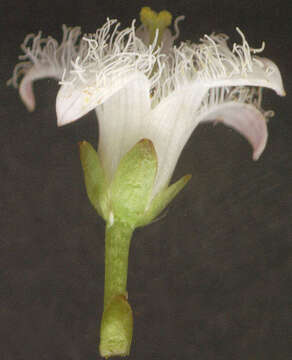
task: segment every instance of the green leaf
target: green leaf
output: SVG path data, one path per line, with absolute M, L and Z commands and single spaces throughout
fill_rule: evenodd
M 112 183 L 110 192 L 112 208 L 114 215 L 119 217 L 123 221 L 134 226 L 144 213 L 152 190 L 157 170 L 157 156 L 153 145 L 151 141 L 147 139 L 143 139 L 134 146 L 121 160 Z
M 156 218 L 166 207 L 176 196 L 185 186 L 191 178 L 191 175 L 186 175 L 175 183 L 168 187 L 160 191 L 152 201 L 149 208 L 143 217 L 143 219 L 136 226 L 144 226 L 148 224 Z
M 106 203 L 105 199 L 107 185 L 106 182 L 104 171 L 97 153 L 94 149 L 91 144 L 85 141 L 79 142 L 80 157 L 83 170 L 84 174 L 85 183 L 88 197 L 90 201 L 100 215 L 105 219 L 107 218 L 106 211 Z

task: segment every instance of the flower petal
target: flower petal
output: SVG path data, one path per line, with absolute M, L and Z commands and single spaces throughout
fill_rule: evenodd
M 69 28 L 63 25 L 63 38 L 60 44 L 54 39 L 52 37 L 42 38 L 40 31 L 37 35 L 31 34 L 27 34 L 21 47 L 24 53 L 25 54 L 19 57 L 22 61 L 15 66 L 12 77 L 8 82 L 8 84 L 12 84 L 14 87 L 18 87 L 19 80 L 23 75 L 19 88 L 19 92 L 22 100 L 30 112 L 33 111 L 35 107 L 35 100 L 33 92 L 33 81 L 43 78 L 52 77 L 60 81 L 64 71 L 70 71 L 72 61 L 76 59 L 78 55 L 82 55 L 85 50 L 87 45 L 83 39 L 79 41 L 81 32 L 79 27 Z
M 65 84 L 61 86 L 58 92 L 56 100 L 56 104 L 57 122 L 58 126 L 62 126 L 74 121 L 78 119 L 94 108 L 98 105 L 98 99 L 96 95 L 93 91 L 89 92 L 88 87 L 77 86 L 69 84 Z
M 145 123 L 145 116 L 150 110 L 150 81 L 142 74 L 136 73 L 129 82 L 125 80 L 121 83 L 115 85 L 116 92 L 109 96 L 104 103 L 96 108 L 99 124 L 99 131 L 100 129 L 98 152 L 109 179 L 111 180 L 122 157 L 140 140 L 146 136 L 143 130 Z
M 159 49 L 155 50 L 154 46 L 147 47 L 143 43 L 135 34 L 134 20 L 132 26 L 121 31 L 118 31 L 119 24 L 114 20 L 108 20 L 102 28 L 98 29 L 96 33 L 83 38 L 87 45 L 87 51 L 83 50 L 82 56 L 78 57 L 70 63 L 72 68 L 63 78 L 62 83 L 63 85 L 59 92 L 57 99 L 57 112 L 59 125 L 63 125 L 77 119 L 97 106 L 103 103 L 117 92 L 126 86 L 142 76 L 149 78 L 152 85 L 157 82 L 159 75 L 159 70 L 162 66 L 160 61 Z M 132 96 L 133 92 L 128 92 Z
M 217 122 L 221 122 L 226 125 L 231 127 L 237 131 L 245 137 L 253 147 L 253 160 L 258 160 L 266 145 L 268 136 L 266 120 L 262 112 L 258 110 L 255 106 L 248 104 L 231 102 L 222 104 L 210 109 L 210 110 L 199 117 L 198 121 L 210 121 L 214 120 Z
M 144 132 L 144 137 L 151 139 L 153 141 L 158 157 L 158 172 L 153 191 L 153 197 L 164 187 L 169 183 L 171 177 L 180 154 L 194 129 L 199 124 L 195 115 L 200 104 L 208 89 L 200 83 L 193 82 L 193 83 L 179 87 L 172 93 L 158 104 L 150 113 L 145 120 L 146 126 Z
M 85 84 L 80 81 L 72 84 L 70 83 L 62 85 L 58 93 L 56 103 L 56 109 L 58 122 L 58 126 L 62 126 L 78 119 L 93 109 L 107 101 L 111 97 L 129 84 L 139 83 L 140 85 L 143 83 L 142 87 L 147 86 L 147 96 L 144 97 L 149 97 L 150 85 L 148 87 L 148 81 L 146 77 L 139 72 L 133 72 L 115 77 L 115 76 L 105 79 L 100 83 L 95 83 L 95 79 L 94 75 L 90 84 L 87 80 Z M 129 98 L 133 97 L 134 92 L 129 90 Z M 129 104 L 129 99 L 127 99 L 127 100 Z
M 25 75 L 20 83 L 19 88 L 19 93 L 22 100 L 25 105 L 29 111 L 34 111 L 35 107 L 35 99 L 33 89 L 33 81 L 43 78 L 51 77 L 54 78 L 58 79 L 59 75 L 55 68 L 45 67 L 37 67 L 33 66 Z
M 227 73 L 226 77 L 219 77 L 216 79 L 208 79 L 205 83 L 206 86 L 213 87 L 223 87 L 240 86 L 244 86 L 265 87 L 274 90 L 277 94 L 281 96 L 285 96 L 285 91 L 283 85 L 282 78 L 279 70 L 277 66 L 271 60 L 264 58 L 256 57 L 253 61 L 253 70 L 244 74 L 236 74 L 232 75 Z
M 230 49 L 227 42 L 228 38 L 225 34 L 216 34 L 206 35 L 201 39 L 199 44 L 184 43 L 175 50 L 177 62 L 176 66 L 180 68 L 182 66 L 190 71 L 185 73 L 196 81 L 203 81 L 209 88 L 216 87 L 247 86 L 262 87 L 267 87 L 273 89 L 280 95 L 285 96 L 281 75 L 278 68 L 271 60 L 254 55 L 264 50 L 264 42 L 260 49 L 252 49 L 247 42 L 243 33 L 237 28 L 242 40 L 242 44 L 234 43 L 232 49 Z

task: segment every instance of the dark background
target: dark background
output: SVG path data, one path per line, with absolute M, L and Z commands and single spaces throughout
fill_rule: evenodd
M 84 32 L 93 32 L 105 22 L 106 17 L 118 18 L 125 27 L 137 16 L 142 5 L 148 5 L 157 10 L 168 9 L 176 16 L 186 14 L 186 19 L 181 25 L 181 38 L 196 41 L 205 33 L 224 32 L 231 35 L 232 40 L 240 41 L 234 28 L 239 25 L 252 47 L 260 47 L 262 39 L 266 41 L 265 56 L 276 62 L 282 73 L 287 96 L 282 99 L 269 90 L 265 92 L 264 109 L 274 109 L 276 114 L 269 124 L 269 140 L 266 150 L 258 162 L 252 162 L 250 145 L 234 131 L 220 126 L 199 126 L 186 146 L 174 174 L 174 180 L 187 173 L 194 174 L 191 182 L 172 204 L 165 217 L 145 228 L 136 231 L 131 248 L 128 285 L 129 298 L 134 310 L 135 322 L 131 359 L 266 360 L 287 360 L 292 358 L 292 239 L 292 126 L 291 117 L 292 11 L 290 1 L 211 0 L 151 1 L 144 3 L 137 1 L 14 1 L 1 0 L 1 86 L 0 115 L 1 119 L 0 174 L 1 178 L 0 229 L 0 360 L 98 359 L 97 345 L 103 297 L 104 255 L 104 225 L 86 198 L 76 142 L 85 139 L 96 145 L 97 139 L 97 125 L 94 112 L 89 114 L 81 120 L 62 128 L 56 127 L 55 100 L 58 84 L 51 79 L 35 83 L 37 106 L 33 114 L 28 113 L 19 98 L 16 90 L 5 86 L 20 53 L 19 46 L 27 33 L 43 30 L 44 35 L 52 35 L 60 40 L 62 24 L 81 25 Z

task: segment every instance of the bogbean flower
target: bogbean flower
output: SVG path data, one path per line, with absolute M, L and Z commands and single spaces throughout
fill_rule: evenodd
M 63 38 L 60 44 L 52 38 L 43 39 L 40 34 L 27 36 L 22 45 L 23 54 L 10 82 L 17 87 L 20 76 L 19 93 L 28 110 L 34 110 L 33 80 L 48 77 L 55 77 L 61 85 L 56 102 L 58 125 L 62 126 L 78 119 L 91 110 L 96 110 L 99 127 L 99 139 L 97 155 L 89 143 L 81 142 L 81 155 L 88 195 L 95 208 L 106 221 L 108 238 L 116 238 L 114 224 L 120 224 L 119 234 L 124 233 L 121 229 L 126 223 L 131 228 L 129 239 L 134 228 L 148 223 L 156 217 L 182 188 L 190 177 L 185 177 L 168 187 L 178 159 L 187 141 L 199 123 L 213 121 L 221 122 L 241 133 L 253 146 L 253 159 L 257 160 L 265 148 L 267 140 L 267 118 L 271 115 L 271 111 L 264 111 L 261 106 L 262 88 L 271 88 L 279 95 L 285 94 L 280 73 L 276 65 L 268 59 L 258 56 L 265 46 L 255 50 L 249 46 L 243 33 L 237 28 L 242 43 L 228 46 L 228 36 L 220 34 L 205 35 L 199 43 L 183 42 L 173 46 L 179 34 L 178 26 L 179 18 L 175 22 L 175 35 L 167 28 L 171 23 L 171 15 L 165 11 L 157 14 L 148 8 L 143 8 L 141 12 L 142 26 L 136 29 L 134 20 L 130 27 L 120 30 L 120 24 L 115 20 L 109 20 L 93 34 L 81 35 L 80 27 L 70 28 L 63 26 Z M 105 356 L 129 353 L 129 342 L 114 351 L 112 329 L 107 330 L 105 322 L 114 323 L 108 309 L 119 305 L 115 301 L 125 301 L 126 311 L 130 312 L 126 298 L 126 282 L 117 291 L 106 284 L 111 281 L 110 270 L 106 270 L 105 310 L 101 332 L 101 354 Z M 131 320 L 124 320 L 131 327 Z M 112 261 L 106 257 L 106 265 Z

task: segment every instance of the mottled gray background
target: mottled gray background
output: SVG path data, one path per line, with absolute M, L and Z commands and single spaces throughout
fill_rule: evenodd
M 222 126 L 200 126 L 187 144 L 175 172 L 174 180 L 187 173 L 193 173 L 192 181 L 169 208 L 166 216 L 146 228 L 137 230 L 132 243 L 129 267 L 129 297 L 135 313 L 135 325 L 131 359 L 266 360 L 287 360 L 292 358 L 292 260 L 292 160 L 292 97 L 291 71 L 292 57 L 292 11 L 290 1 L 229 0 L 217 1 L 209 0 L 151 1 L 144 3 L 137 1 L 39 1 L 15 1 L 1 0 L 0 113 L 1 121 L 0 174 L 1 178 L 0 229 L 0 360 L 92 360 L 98 358 L 97 343 L 102 306 L 104 266 L 104 225 L 86 199 L 76 142 L 85 139 L 96 145 L 97 139 L 97 125 L 94 112 L 79 121 L 62 128 L 56 127 L 55 98 L 58 86 L 52 79 L 35 83 L 37 107 L 33 114 L 27 112 L 14 89 L 6 87 L 5 81 L 9 78 L 20 52 L 19 46 L 26 34 L 42 29 L 44 34 L 60 38 L 62 24 L 81 25 L 84 32 L 92 32 L 103 24 L 106 17 L 119 18 L 123 25 L 128 25 L 144 4 L 159 10 L 167 7 L 175 16 L 186 14 L 186 20 L 181 24 L 182 38 L 197 41 L 203 34 L 215 31 L 230 34 L 232 39 L 239 41 L 234 28 L 240 26 L 253 47 L 260 47 L 262 39 L 267 41 L 265 55 L 274 60 L 282 71 L 287 97 L 282 99 L 269 90 L 265 92 L 264 108 L 275 110 L 276 114 L 269 124 L 269 139 L 266 151 L 258 162 L 252 162 L 249 144 L 235 132 Z

